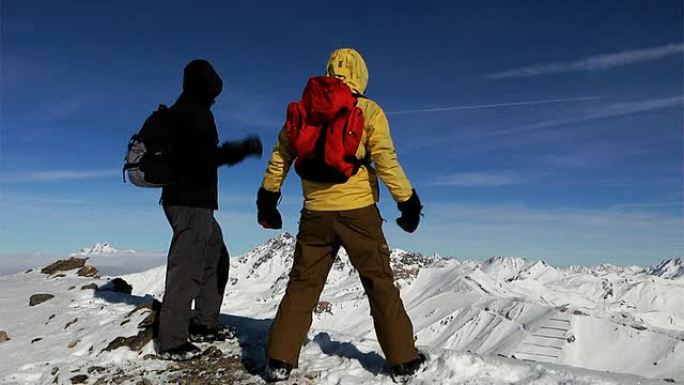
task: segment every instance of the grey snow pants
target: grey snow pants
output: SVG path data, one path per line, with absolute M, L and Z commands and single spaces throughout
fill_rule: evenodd
M 177 347 L 187 342 L 187 336 L 190 320 L 192 300 L 195 300 L 195 316 L 192 323 L 212 329 L 217 327 L 222 302 L 229 272 L 229 255 L 223 240 L 221 229 L 213 214 L 213 210 L 206 208 L 164 205 L 164 212 L 173 230 L 173 236 L 168 255 L 165 290 L 159 318 L 158 341 L 158 350 L 163 351 Z

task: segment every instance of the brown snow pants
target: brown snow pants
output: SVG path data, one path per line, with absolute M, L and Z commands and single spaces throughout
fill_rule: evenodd
M 413 328 L 397 289 L 394 285 L 393 275 L 389 262 L 389 250 L 382 229 L 382 220 L 375 204 L 364 208 L 344 211 L 302 211 L 293 264 L 286 291 L 270 330 L 267 346 L 267 357 L 297 366 L 300 350 L 312 321 L 312 314 L 340 246 L 345 248 L 352 264 L 358 272 L 369 301 L 377 338 L 389 364 L 394 365 L 412 360 L 417 357 L 413 335 Z

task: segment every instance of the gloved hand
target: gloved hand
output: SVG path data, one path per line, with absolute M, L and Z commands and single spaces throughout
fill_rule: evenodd
M 411 196 L 407 201 L 398 203 L 397 206 L 401 213 L 400 217 L 396 219 L 396 223 L 406 232 L 413 233 L 417 228 L 420 221 L 421 211 L 423 207 L 417 194 L 414 188 Z
M 242 148 L 246 156 L 252 156 L 261 157 L 263 154 L 263 149 L 262 144 L 258 136 L 249 136 L 244 140 L 242 142 Z
M 248 156 L 256 156 L 261 157 L 263 153 L 263 148 L 259 137 L 255 136 L 248 136 L 245 140 L 239 141 L 225 141 L 220 147 L 218 153 L 218 162 L 220 166 L 225 164 L 232 165 L 239 163 Z
M 277 208 L 278 203 L 281 196 L 281 192 L 271 192 L 261 187 L 258 192 L 257 201 L 257 216 L 258 222 L 264 229 L 282 229 L 282 218 Z

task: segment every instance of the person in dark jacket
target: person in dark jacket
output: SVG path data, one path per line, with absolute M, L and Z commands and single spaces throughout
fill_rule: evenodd
M 220 226 L 214 217 L 214 211 L 218 209 L 218 166 L 237 164 L 249 155 L 262 156 L 262 144 L 256 136 L 240 141 L 225 142 L 219 146 L 219 138 L 211 108 L 216 98 L 222 91 L 222 80 L 207 60 L 194 60 L 185 67 L 183 81 L 183 91 L 174 105 L 170 107 L 174 122 L 171 149 L 174 183 L 163 187 L 160 202 L 173 231 L 173 236 L 168 256 L 165 291 L 159 317 L 157 347 L 160 358 L 176 360 L 189 359 L 199 354 L 201 350 L 191 342 L 205 342 L 226 339 L 227 329 L 219 323 L 219 314 L 229 271 L 229 255 L 223 240 Z M 195 317 L 191 320 L 191 303 L 195 301 Z

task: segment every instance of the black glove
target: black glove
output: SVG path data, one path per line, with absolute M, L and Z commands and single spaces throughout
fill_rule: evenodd
M 411 196 L 407 201 L 398 203 L 398 208 L 402 215 L 396 219 L 396 223 L 406 232 L 413 233 L 417 228 L 420 221 L 421 211 L 423 207 L 417 194 L 414 188 Z
M 243 160 L 248 156 L 256 156 L 261 157 L 263 153 L 263 148 L 259 137 L 255 136 L 248 136 L 245 140 L 239 141 L 225 141 L 220 147 L 218 153 L 218 164 L 222 165 L 226 164 L 231 165 L 237 164 Z
M 257 201 L 257 216 L 258 222 L 264 229 L 282 229 L 282 218 L 277 208 L 278 203 L 281 196 L 281 192 L 271 192 L 261 187 L 258 192 Z

